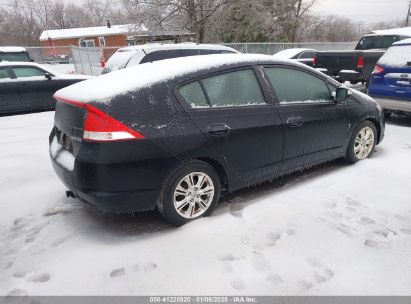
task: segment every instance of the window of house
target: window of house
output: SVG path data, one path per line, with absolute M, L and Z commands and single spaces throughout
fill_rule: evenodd
M 275 91 L 280 103 L 295 103 L 328 102 L 332 100 L 332 97 L 329 89 L 325 81 L 308 73 L 294 69 L 284 68 L 265 68 L 266 73 Z
M 266 103 L 259 83 L 253 70 L 248 69 L 239 71 L 231 72 L 207 78 L 202 81 L 212 106 L 213 107 L 242 106 L 264 104 Z
M 79 46 L 82 47 L 95 47 L 95 43 L 93 39 L 84 39 L 79 41 Z

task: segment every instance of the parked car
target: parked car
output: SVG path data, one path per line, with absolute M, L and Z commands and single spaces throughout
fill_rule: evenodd
M 290 49 L 287 49 L 279 52 L 273 55 L 275 59 L 288 59 L 295 60 L 302 63 L 312 67 L 313 66 L 316 50 L 303 48 L 294 48 Z
M 135 65 L 167 59 L 181 57 L 200 55 L 231 53 L 240 53 L 232 48 L 220 45 L 187 43 L 181 43 L 179 44 L 149 44 L 126 47 L 118 50 L 108 60 L 102 72 L 104 74 Z
M 17 62 L 0 62 L 0 115 L 16 113 L 20 113 L 37 110 L 47 110 L 54 109 L 55 105 L 55 101 L 53 98 L 53 94 L 60 89 L 75 83 L 89 78 L 88 76 L 74 75 L 67 75 L 58 73 L 48 68 L 35 63 Z
M 353 84 L 361 82 L 368 84 L 369 79 L 376 63 L 390 46 L 395 42 L 409 38 L 411 38 L 411 27 L 409 28 L 403 28 L 380 31 L 376 31 L 372 34 L 363 36 L 358 43 L 354 51 L 325 51 L 317 52 L 314 62 L 314 66 L 322 72 L 333 77 L 342 83 L 349 81 Z
M 21 47 L 0 47 L 0 62 L 4 61 L 19 62 L 30 62 L 34 61 L 30 58 L 29 54 L 25 48 Z
M 401 113 L 411 113 L 411 38 L 394 43 L 385 54 L 378 62 L 373 72 L 368 90 L 368 94 L 377 100 L 377 101 L 383 108 L 386 113 L 398 112 Z
M 69 190 L 67 194 L 105 210 L 118 213 L 151 210 L 157 207 L 169 222 L 179 225 L 211 213 L 220 199 L 220 195 L 263 182 L 291 172 L 342 157 L 353 163 L 368 157 L 382 140 L 384 133 L 384 120 L 381 110 L 375 101 L 365 94 L 342 87 L 331 78 L 302 64 L 275 60 L 271 55 L 205 55 L 199 60 L 196 56 L 171 59 L 132 67 L 79 83 L 58 91 L 55 96 L 57 100 L 55 123 L 49 138 L 51 160 L 56 173 Z

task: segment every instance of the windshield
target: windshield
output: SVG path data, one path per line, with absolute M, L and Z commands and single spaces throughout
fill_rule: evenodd
M 394 42 L 402 40 L 403 39 L 399 36 L 366 36 L 361 39 L 358 44 L 356 48 L 356 50 L 361 50 L 380 49 L 388 49 Z
M 107 62 L 105 67 L 102 72 L 102 74 L 104 74 L 118 70 L 125 68 L 130 59 L 137 52 L 134 50 L 119 49 L 118 51 L 113 54 Z
M 29 62 L 31 61 L 27 53 L 23 52 L 17 53 L 10 53 L 12 52 L 2 53 L 0 51 L 0 61 L 9 61 L 16 62 L 20 61 L 21 62 Z

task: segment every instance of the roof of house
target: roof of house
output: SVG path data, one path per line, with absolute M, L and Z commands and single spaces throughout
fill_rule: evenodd
M 40 37 L 40 41 L 46 41 L 50 38 L 51 39 L 61 39 L 80 38 L 102 36 L 108 36 L 113 35 L 126 34 L 138 32 L 148 32 L 147 28 L 142 24 L 138 26 L 133 24 L 129 24 L 127 25 L 112 25 L 110 28 L 106 26 L 93 27 L 77 28 L 66 29 L 52 30 L 47 30 L 42 33 Z

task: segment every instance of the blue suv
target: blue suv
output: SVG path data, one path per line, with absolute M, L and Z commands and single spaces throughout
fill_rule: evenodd
M 389 48 L 383 57 L 378 61 L 372 74 L 368 90 L 368 94 L 376 100 L 382 107 L 386 113 L 404 113 L 411 114 L 411 39 L 407 39 L 395 43 Z

